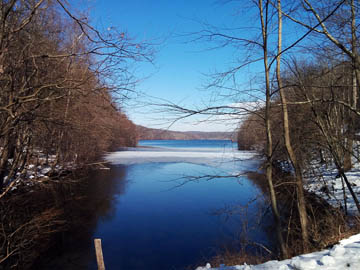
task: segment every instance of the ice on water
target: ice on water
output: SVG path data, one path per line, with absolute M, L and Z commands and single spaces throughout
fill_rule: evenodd
M 128 148 L 123 151 L 119 151 L 107 154 L 105 158 L 107 161 L 115 165 L 119 164 L 128 165 L 155 162 L 164 162 L 169 163 L 176 162 L 180 162 L 221 167 L 228 167 L 232 164 L 237 163 L 242 160 L 252 160 L 256 154 L 255 152 L 247 151 L 238 151 L 232 148 L 196 148 L 192 147 L 186 148 L 159 148 L 161 147 L 147 148 L 140 147 L 138 148 Z

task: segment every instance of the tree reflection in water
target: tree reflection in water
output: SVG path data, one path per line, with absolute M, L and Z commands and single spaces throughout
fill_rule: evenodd
M 94 236 L 102 239 L 105 263 L 108 268 L 133 270 L 138 269 L 186 269 L 188 265 L 202 263 L 206 259 L 214 256 L 222 245 L 231 242 L 236 235 L 244 235 L 245 230 L 241 224 L 244 220 L 244 214 L 234 215 L 229 219 L 224 219 L 224 215 L 212 215 L 211 212 L 225 206 L 232 208 L 232 205 L 249 205 L 247 223 L 252 230 L 247 230 L 246 235 L 250 240 L 265 244 L 269 241 L 262 227 L 258 225 L 255 213 L 262 209 L 260 200 L 252 204 L 254 197 L 258 196 L 262 197 L 260 188 L 246 177 L 217 179 L 209 181 L 192 181 L 180 186 L 174 180 L 187 174 L 197 176 L 223 173 L 221 169 L 209 166 L 186 163 L 147 163 L 125 166 L 112 166 L 110 170 L 94 172 L 81 183 L 72 185 L 64 204 L 71 227 L 69 231 L 63 234 L 57 253 L 51 256 L 36 269 L 96 269 L 96 264 L 93 243 Z M 236 219 L 240 217 L 240 222 Z
M 33 269 L 90 269 L 96 269 L 96 261 L 94 253 L 93 236 L 99 221 L 104 220 L 109 220 L 113 218 L 116 210 L 116 203 L 114 203 L 118 196 L 125 193 L 127 181 L 126 180 L 126 166 L 117 166 L 107 170 L 103 170 L 91 171 L 88 177 L 70 184 L 61 192 L 66 194 L 62 194 L 62 202 L 69 227 L 68 231 L 64 232 L 59 236 L 55 248 L 50 249 L 48 254 L 44 254 L 41 259 L 34 265 Z

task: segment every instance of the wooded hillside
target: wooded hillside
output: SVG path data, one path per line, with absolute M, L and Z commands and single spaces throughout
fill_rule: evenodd
M 76 11 L 68 2 L 59 0 L 21 1 L 1 1 L 0 18 L 0 155 L 0 189 L 15 178 L 25 175 L 29 164 L 36 162 L 48 163 L 52 168 L 69 164 L 84 164 L 94 160 L 105 151 L 116 149 L 118 146 L 136 145 L 135 127 L 122 111 L 120 103 L 134 87 L 135 80 L 129 70 L 128 65 L 134 62 L 151 59 L 151 54 L 146 44 L 133 41 L 127 33 L 116 29 L 96 29 L 90 23 L 87 15 Z
M 183 132 L 175 131 L 160 129 L 156 129 L 148 128 L 141 126 L 136 126 L 137 134 L 139 140 L 236 140 L 236 132 L 207 132 L 193 131 Z

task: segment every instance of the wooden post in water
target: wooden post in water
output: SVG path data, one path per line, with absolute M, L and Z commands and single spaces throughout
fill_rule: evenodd
M 94 239 L 95 249 L 96 253 L 96 257 L 98 268 L 98 270 L 105 270 L 105 266 L 103 256 L 101 241 L 101 239 Z

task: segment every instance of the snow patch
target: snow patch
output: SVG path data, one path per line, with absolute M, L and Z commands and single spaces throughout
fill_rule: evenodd
M 345 192 L 347 203 L 347 209 L 349 214 L 354 215 L 358 213 L 355 203 L 351 195 L 346 186 L 345 182 L 343 183 L 342 181 L 341 177 L 338 177 L 338 172 L 336 168 L 332 167 L 326 167 L 326 165 L 320 165 L 313 164 L 313 170 L 316 173 L 311 173 L 307 175 L 307 182 L 304 187 L 308 190 L 313 192 L 320 197 L 324 198 L 330 204 L 335 207 L 344 207 L 344 202 L 343 185 L 345 185 Z M 360 193 L 360 162 L 353 161 L 354 166 L 352 170 L 345 173 L 355 193 L 359 199 Z
M 357 234 L 341 241 L 331 249 L 297 256 L 287 260 L 279 261 L 271 261 L 258 265 L 250 265 L 222 266 L 218 268 L 209 268 L 214 270 L 270 270 L 274 269 L 285 270 L 332 270 L 347 269 L 351 270 L 360 269 L 360 234 Z M 311 173 L 307 175 L 307 182 L 305 188 L 316 193 L 319 196 L 323 198 L 336 208 L 344 205 L 343 184 L 341 178 L 337 177 L 338 171 L 334 168 L 313 164 L 317 174 Z M 353 160 L 354 167 L 351 171 L 346 173 L 347 178 L 351 184 L 354 191 L 359 197 L 360 193 L 360 163 Z M 358 214 L 355 204 L 346 187 L 347 207 L 349 214 Z M 199 267 L 195 270 L 204 270 L 208 268 Z
M 271 270 L 275 269 L 284 270 L 318 270 L 332 270 L 347 269 L 351 270 L 360 269 L 360 234 L 357 234 L 341 241 L 330 250 L 325 250 L 308 254 L 297 256 L 287 260 L 279 261 L 274 260 L 258 265 L 240 265 L 224 267 L 224 266 L 217 268 L 209 268 L 213 270 Z M 205 267 L 197 267 L 196 270 L 209 270 Z

